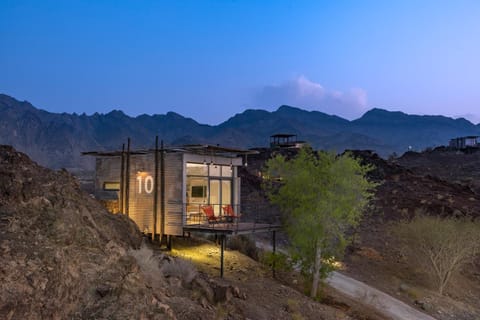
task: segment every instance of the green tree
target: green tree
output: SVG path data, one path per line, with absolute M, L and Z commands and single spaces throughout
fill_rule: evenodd
M 331 265 L 327 262 L 342 255 L 348 240 L 346 233 L 348 229 L 357 225 L 367 204 L 372 197 L 376 184 L 366 179 L 366 174 L 373 168 L 364 165 L 347 153 L 340 156 L 326 152 L 316 152 L 309 148 L 302 148 L 296 157 L 290 160 L 280 155 L 273 158 L 268 161 L 265 168 L 265 188 L 271 202 L 279 206 L 284 215 L 284 226 L 289 236 L 292 252 L 292 258 L 302 267 L 302 272 L 312 280 L 310 296 L 316 297 L 321 278 L 325 277 L 331 269 Z
M 473 261 L 480 253 L 480 221 L 465 217 L 460 218 L 450 217 L 443 218 L 425 215 L 422 211 L 409 221 L 402 221 L 396 224 L 392 229 L 407 250 L 405 251 L 413 264 L 422 268 L 424 272 L 430 276 L 437 288 L 439 294 L 443 295 L 445 289 L 454 274 L 467 264 Z

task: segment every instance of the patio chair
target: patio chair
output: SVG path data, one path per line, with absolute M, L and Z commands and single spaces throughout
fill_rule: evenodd
M 241 214 L 236 214 L 232 206 L 230 205 L 226 205 L 222 207 L 224 215 L 228 222 L 232 222 L 241 218 Z
M 211 205 L 206 205 L 201 207 L 202 212 L 204 213 L 207 219 L 208 223 L 220 222 L 220 218 L 216 216 L 215 216 L 213 208 Z

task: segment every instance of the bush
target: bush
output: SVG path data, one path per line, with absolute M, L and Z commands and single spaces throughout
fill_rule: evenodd
M 252 258 L 253 259 L 258 261 L 259 258 L 258 254 L 258 250 L 257 248 L 254 240 L 247 236 L 241 235 L 237 236 L 235 236 L 228 238 L 227 247 L 233 250 L 236 250 Z
M 439 294 L 442 295 L 452 276 L 468 263 L 472 262 L 480 252 L 480 222 L 467 217 L 457 218 L 450 217 L 446 218 L 435 217 L 423 215 L 418 215 L 410 221 L 403 221 L 396 224 L 393 228 L 393 232 L 403 244 L 406 249 L 406 253 L 410 258 L 411 262 L 422 268 L 424 272 L 430 275 L 437 288 Z
M 159 253 L 154 253 L 149 247 L 144 244 L 137 250 L 129 250 L 128 254 L 135 258 L 135 259 L 147 281 L 157 287 L 161 287 L 165 285 L 164 278 L 175 277 L 181 280 L 183 284 L 189 285 L 197 275 L 197 269 L 190 261 L 179 258 L 172 258 Z
M 128 252 L 130 256 L 134 257 L 142 272 L 147 281 L 156 287 L 162 287 L 164 284 L 163 277 L 161 276 L 160 261 L 163 257 L 163 255 L 155 256 L 152 249 L 148 248 L 145 244 L 142 244 L 140 248 L 137 250 L 130 249 Z
M 270 269 L 275 263 L 275 270 L 279 272 L 289 272 L 293 270 L 293 267 L 291 259 L 286 255 L 282 253 L 278 252 L 275 253 L 271 252 L 267 252 L 263 253 L 260 260 L 262 264 L 267 265 Z
M 175 258 L 162 265 L 161 270 L 166 278 L 171 277 L 175 277 L 182 280 L 182 284 L 190 284 L 197 275 L 197 270 L 195 266 L 189 261 L 184 259 L 179 258 Z

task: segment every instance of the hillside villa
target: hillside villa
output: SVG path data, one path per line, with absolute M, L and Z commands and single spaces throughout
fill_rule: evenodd
M 99 151 L 83 152 L 84 155 L 94 156 L 96 160 L 95 168 L 94 196 L 104 203 L 110 212 L 124 214 L 130 217 L 144 234 L 167 245 L 171 249 L 173 236 L 189 236 L 191 232 L 208 233 L 219 237 L 221 242 L 221 274 L 223 277 L 223 253 L 226 237 L 230 235 L 247 234 L 261 232 L 272 232 L 273 242 L 275 242 L 275 231 L 279 229 L 279 225 L 243 221 L 240 194 L 241 182 L 238 176 L 238 167 L 246 164 L 248 155 L 256 152 L 254 151 L 207 145 L 188 145 L 177 147 L 164 147 L 163 142 L 159 148 L 157 136 L 155 149 L 141 150 L 130 150 L 130 142 L 119 151 Z

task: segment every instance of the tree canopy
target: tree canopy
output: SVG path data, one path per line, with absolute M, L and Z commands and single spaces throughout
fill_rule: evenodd
M 311 296 L 316 297 L 320 278 L 325 275 L 331 270 L 327 261 L 342 255 L 348 240 L 346 233 L 349 228 L 358 225 L 366 206 L 373 195 L 375 184 L 366 179 L 366 174 L 373 168 L 362 164 L 348 153 L 338 156 L 331 152 L 316 152 L 307 147 L 301 149 L 295 158 L 288 160 L 284 156 L 279 155 L 269 160 L 265 168 L 265 187 L 270 200 L 280 208 L 284 215 L 284 225 L 290 240 L 292 251 L 292 256 L 301 267 L 304 274 L 312 278 Z

